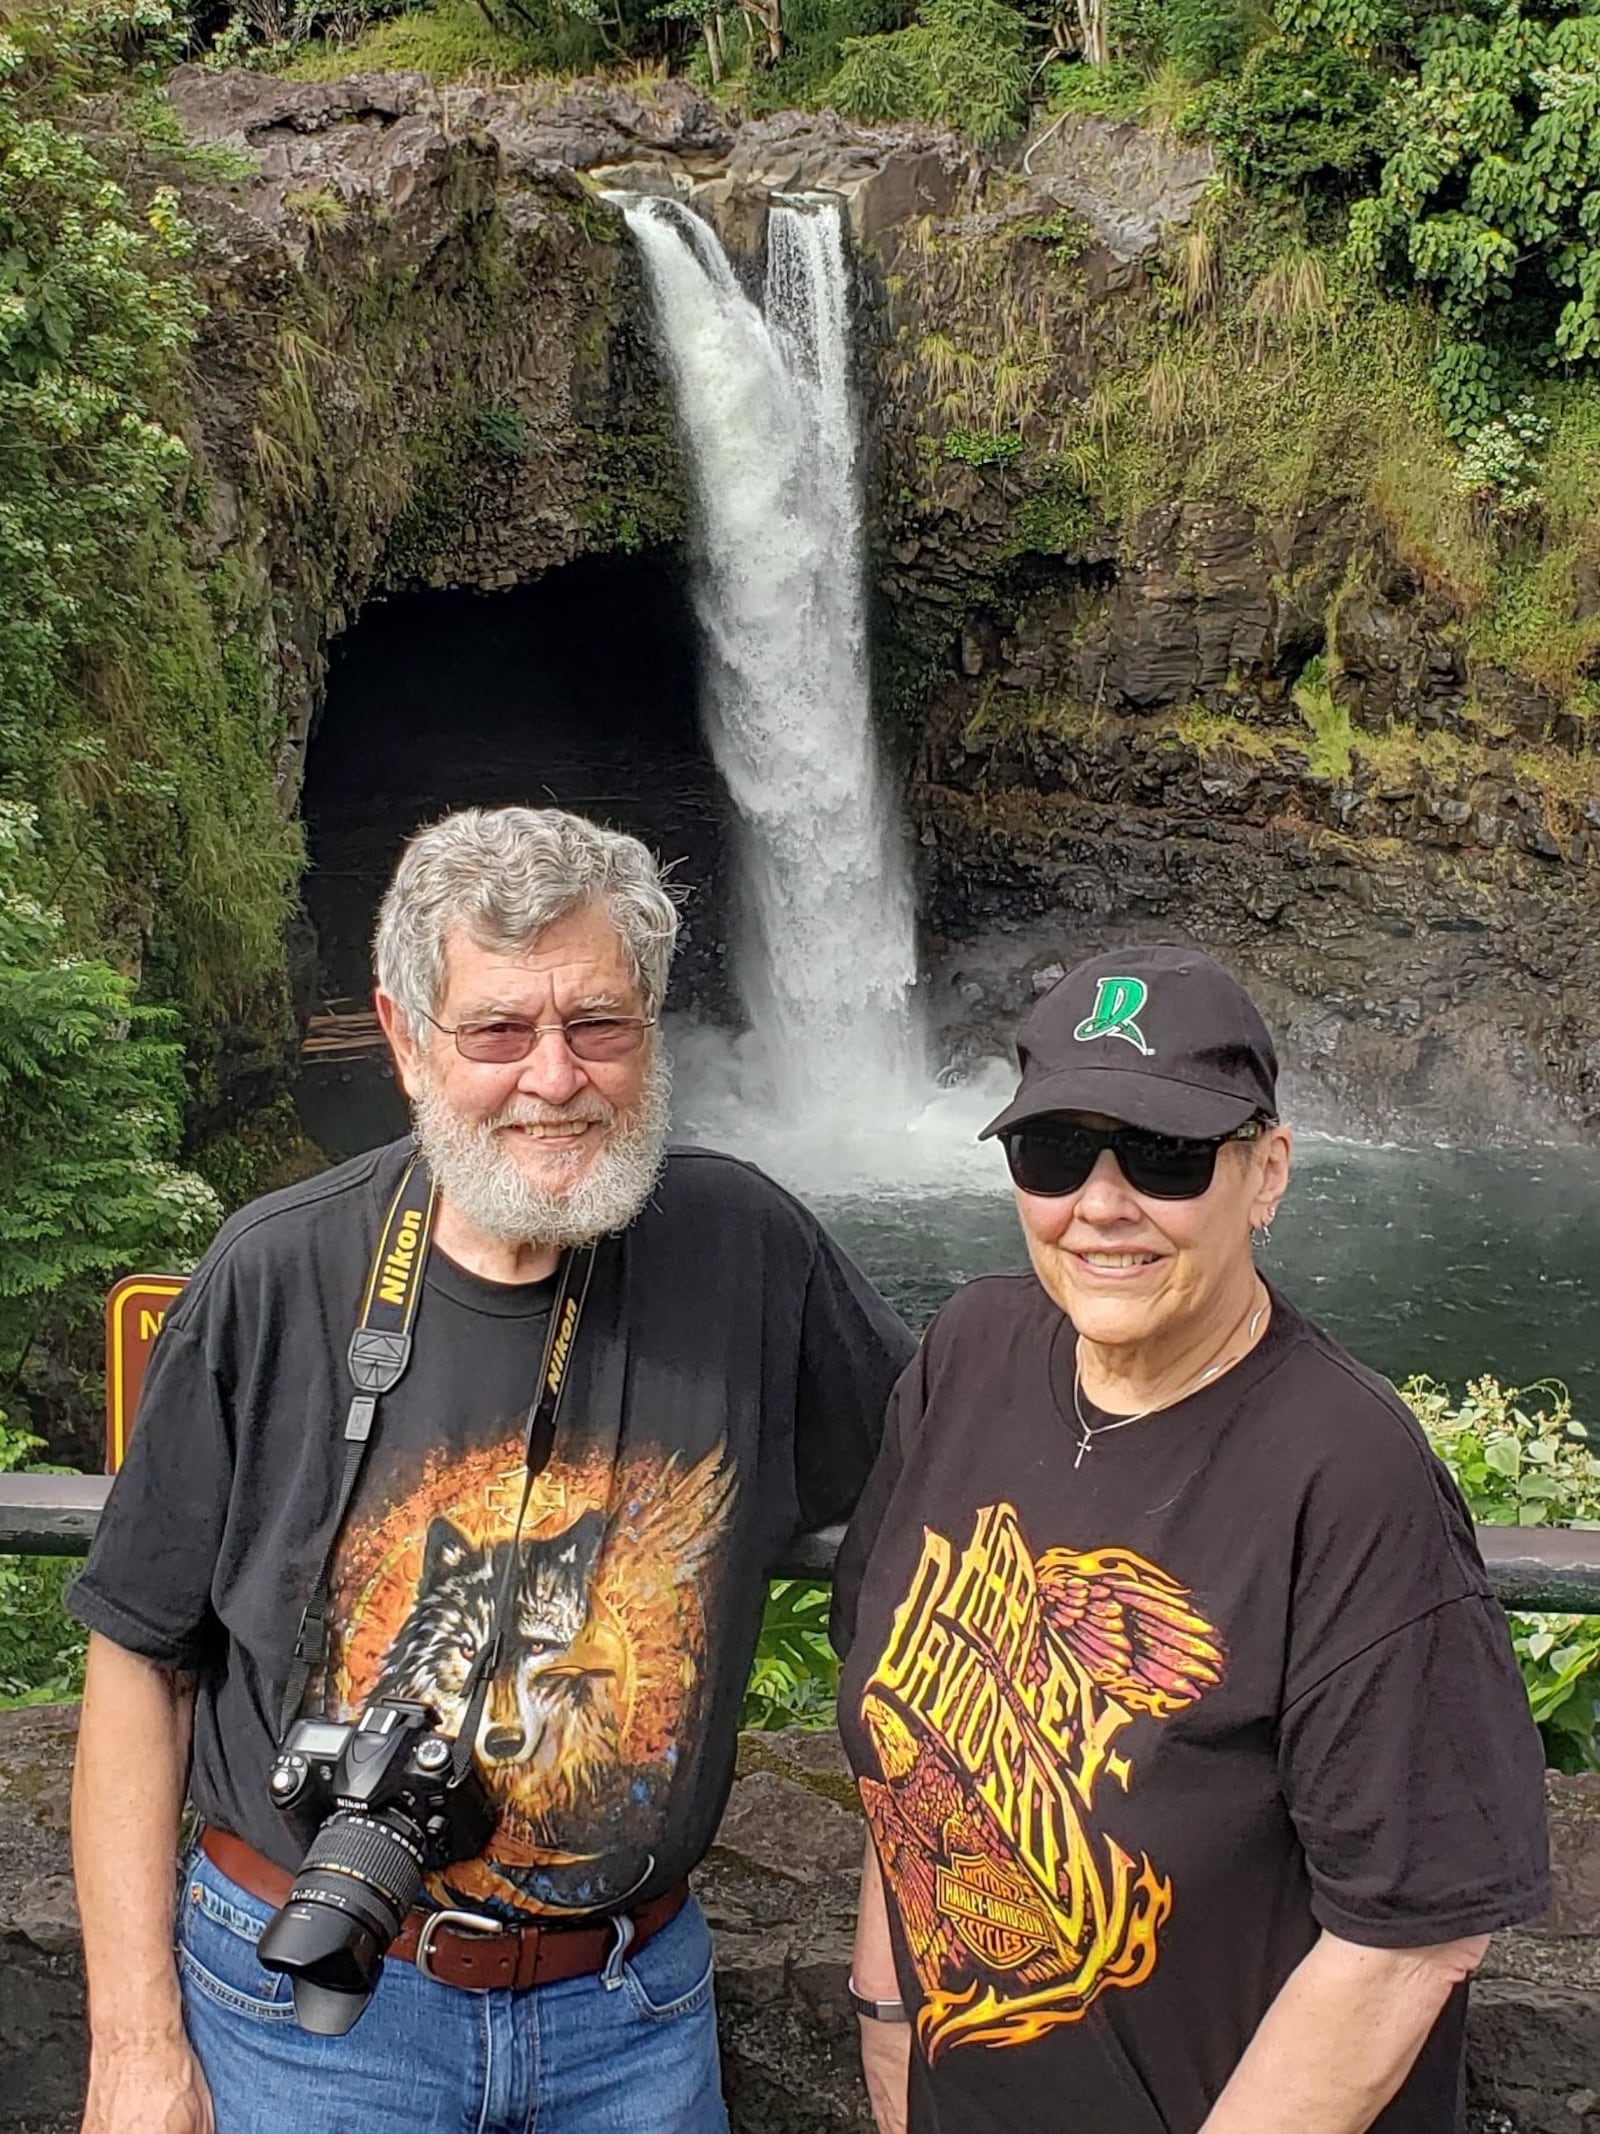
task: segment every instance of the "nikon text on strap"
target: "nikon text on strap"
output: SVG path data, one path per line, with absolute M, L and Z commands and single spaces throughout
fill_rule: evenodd
M 360 1320 L 349 1345 L 348 1364 L 355 1388 L 344 1427 L 345 1460 L 334 1513 L 317 1578 L 303 1611 L 279 1715 L 279 1743 L 295 1722 L 311 1679 L 327 1658 L 329 1587 L 334 1557 L 374 1429 L 379 1397 L 395 1388 L 411 1359 L 414 1320 L 420 1301 L 439 1195 L 420 1153 L 411 1159 L 388 1211 L 369 1274 Z M 500 1647 L 501 1630 L 533 1482 L 553 1446 L 555 1426 L 595 1258 L 592 1244 L 563 1255 L 536 1391 L 528 1413 L 524 1455 L 527 1472 L 506 1569 L 486 1642 L 464 1689 L 470 1700 L 457 1743 L 457 1772 L 464 1772 Z
M 378 1397 L 397 1385 L 410 1359 L 413 1325 L 420 1300 L 438 1193 L 419 1154 L 409 1163 L 385 1218 L 363 1298 L 360 1321 L 349 1344 L 348 1365 L 355 1387 L 344 1425 L 345 1457 L 335 1509 L 322 1562 L 302 1615 L 280 1711 L 278 1732 L 280 1743 L 294 1722 L 312 1675 L 326 1658 L 328 1587 L 334 1554 L 356 1486 L 376 1415 Z

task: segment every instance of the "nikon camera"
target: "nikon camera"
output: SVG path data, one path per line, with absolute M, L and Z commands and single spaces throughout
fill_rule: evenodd
M 492 1834 L 497 1817 L 474 1764 L 456 1778 L 450 1737 L 436 1732 L 437 1716 L 427 1704 L 384 1698 L 371 1703 L 352 1724 L 303 1719 L 290 1731 L 272 1764 L 269 1782 L 273 1802 L 299 1825 L 318 1823 L 287 1900 L 263 1932 L 257 1951 L 262 1966 L 290 1976 L 296 2020 L 307 2031 L 336 2037 L 349 2032 L 368 2002 L 385 1954 L 421 1891 L 425 1872 L 479 1854 Z

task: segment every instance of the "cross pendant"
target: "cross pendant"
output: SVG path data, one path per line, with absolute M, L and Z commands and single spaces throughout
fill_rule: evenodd
M 1081 1438 L 1074 1462 L 1074 1471 L 1080 1468 L 1085 1454 L 1091 1449 L 1092 1439 L 1090 1435 L 1086 1434 Z

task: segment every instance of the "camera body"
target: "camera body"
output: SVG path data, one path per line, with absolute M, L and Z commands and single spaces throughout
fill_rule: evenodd
M 368 1706 L 355 1721 L 344 1723 L 308 1719 L 297 1722 L 273 1761 L 268 1784 L 276 1808 L 317 1826 L 338 1813 L 396 1811 L 414 1826 L 430 1868 L 477 1852 L 493 1828 L 493 1815 L 481 1830 L 471 1784 L 454 1785 L 451 1738 L 436 1732 L 437 1717 L 430 1706 L 401 1699 L 379 1699 Z
M 352 1723 L 299 1720 L 285 1739 L 270 1769 L 269 1788 L 275 1805 L 301 1827 L 316 1826 L 288 1899 L 263 1932 L 257 1951 L 262 1966 L 291 1976 L 296 2016 L 303 2028 L 327 2035 L 344 2035 L 365 2008 L 386 1952 L 421 1891 L 425 1872 L 481 1853 L 495 1827 L 496 1813 L 473 1763 L 457 1777 L 451 1738 L 437 1731 L 437 1715 L 428 1705 L 387 1697 L 372 1701 Z

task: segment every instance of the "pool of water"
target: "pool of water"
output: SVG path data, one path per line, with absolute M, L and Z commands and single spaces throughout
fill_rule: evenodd
M 1298 1145 L 1293 1181 L 1259 1264 L 1284 1291 L 1358 1356 L 1394 1378 L 1421 1371 L 1456 1385 L 1485 1372 L 1522 1386 L 1552 1376 L 1568 1384 L 1580 1414 L 1600 1421 L 1600 1153 L 1563 1148 L 1481 1151 L 1364 1146 L 1309 1139 Z M 919 1324 L 961 1282 L 977 1274 L 1027 1264 L 998 1153 L 992 1189 L 968 1181 L 953 1195 L 850 1191 L 806 1195 L 881 1287 Z

